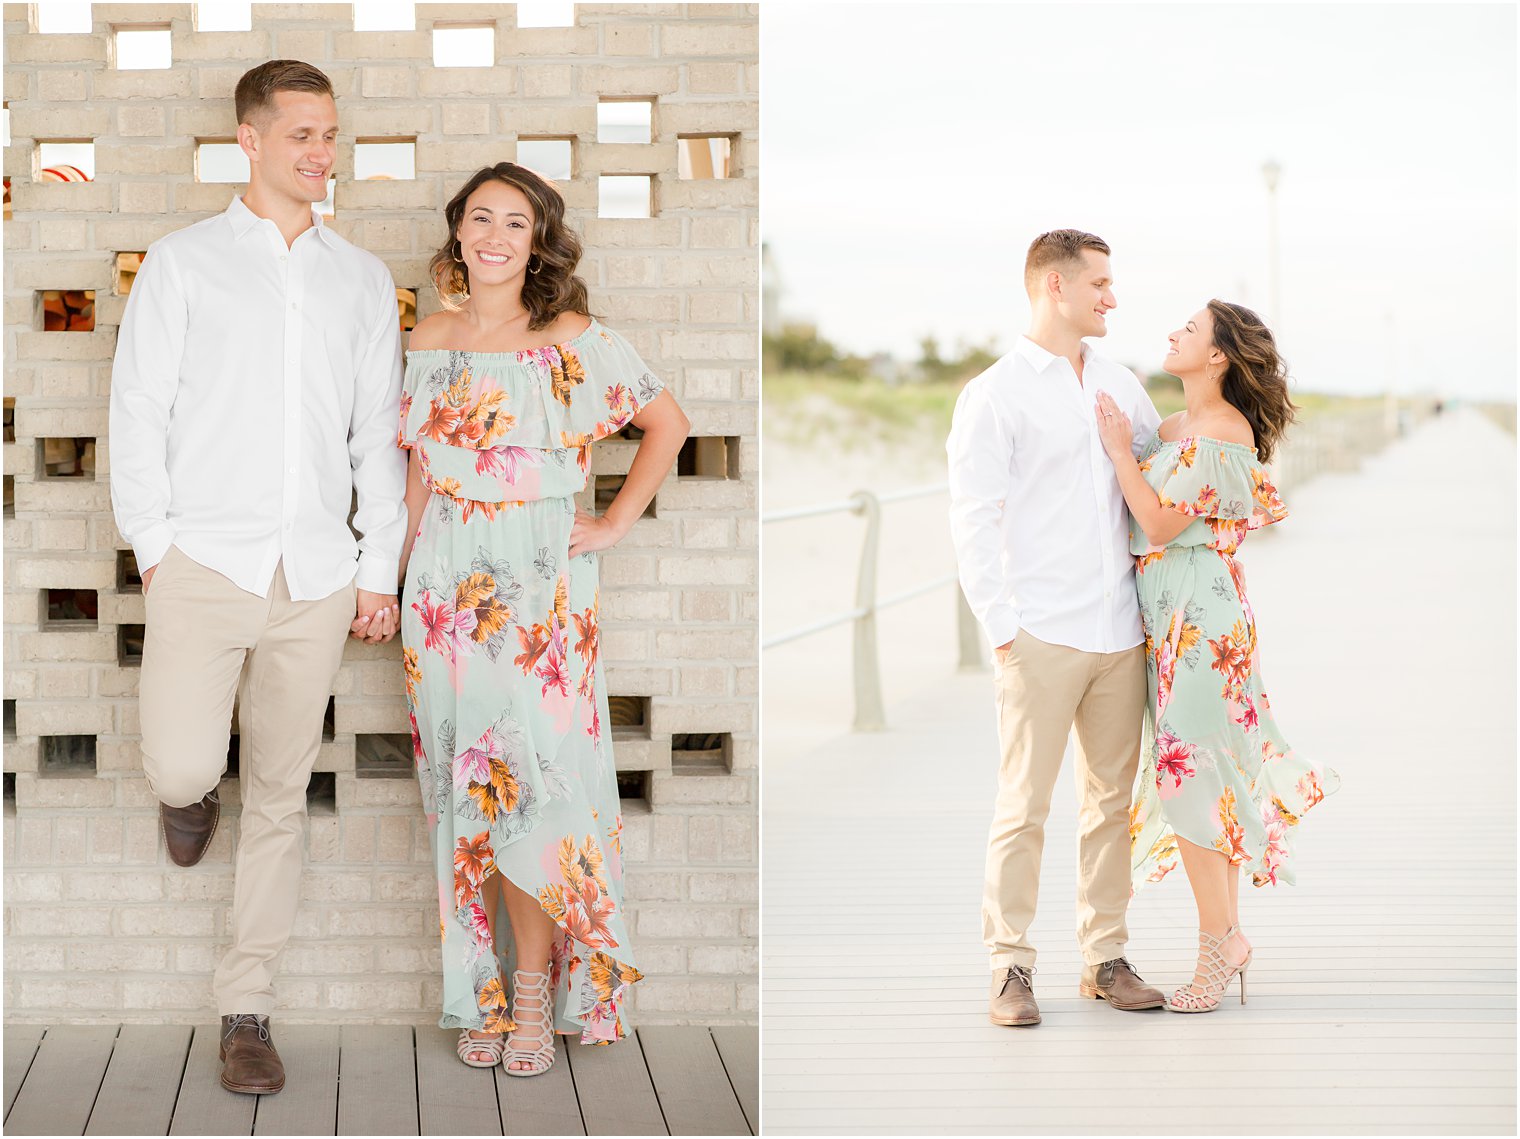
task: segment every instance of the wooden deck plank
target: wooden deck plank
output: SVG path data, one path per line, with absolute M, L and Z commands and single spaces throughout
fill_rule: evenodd
M 415 1031 L 417 1095 L 421 1135 L 501 1135 L 501 1119 L 495 1081 L 491 1070 L 469 1067 L 461 1062 L 456 1051 L 457 1031 L 419 1025 Z
M 649 1072 L 670 1135 L 749 1135 L 751 1131 L 710 1031 L 702 1026 L 651 1026 L 638 1029 L 637 1033 Z
M 668 1133 L 636 1034 L 616 1044 L 596 1046 L 570 1043 L 566 1050 L 587 1135 L 664 1135 Z
M 227 1091 L 220 1083 L 222 1063 L 219 1057 L 220 1023 L 213 1025 L 199 1025 L 195 1027 L 169 1131 L 170 1135 L 251 1135 L 257 1096 Z
M 767 743 L 764 759 L 764 1133 L 1204 1133 L 1230 1117 L 1241 1134 L 1515 1133 L 1514 721 L 1514 654 L 1472 632 L 1514 623 L 1514 442 L 1464 414 L 1441 417 L 1351 473 L 1331 475 L 1291 490 L 1292 522 L 1252 538 L 1243 551 L 1275 709 L 1295 749 L 1338 768 L 1344 785 L 1295 832 L 1296 885 L 1241 892 L 1242 921 L 1257 946 L 1248 1002 L 1202 1018 L 1120 1013 L 1075 994 L 1081 963 L 1074 934 L 1076 806 L 1068 754 L 1047 825 L 1038 914 L 1029 935 L 1040 951 L 1034 989 L 1046 1018 L 1038 1029 L 1008 1030 L 986 1023 L 986 956 L 974 932 L 997 775 L 991 677 L 954 673 L 954 631 L 944 620 L 943 645 L 904 618 L 903 652 L 883 625 L 883 684 L 894 730 L 857 737 L 763 708 L 763 730 L 796 741 L 786 750 Z M 1181 870 L 1138 892 L 1129 908 L 1129 957 L 1150 982 L 1168 992 L 1192 973 L 1196 914 Z M 1458 502 L 1463 484 L 1503 487 L 1498 513 L 1471 500 L 1435 513 L 1435 529 L 1416 553 L 1397 540 L 1398 518 L 1421 504 Z M 1461 834 L 1461 844 L 1389 863 L 1383 839 L 1388 819 L 1415 819 L 1430 833 Z M 1474 799 L 1431 794 L 1426 769 L 1442 746 L 1473 758 L 1464 774 L 1491 791 Z M 1454 547 L 1475 551 L 1482 580 L 1457 593 L 1420 594 Z M 1364 662 L 1398 660 L 1408 635 L 1386 619 L 1404 608 L 1421 631 L 1421 657 L 1450 662 L 1452 671 L 1410 672 Z M 819 866 L 870 865 L 844 898 L 816 892 Z M 1357 645 L 1362 663 L 1309 649 L 1331 629 L 1336 643 Z M 793 668 L 784 647 L 766 654 L 766 671 Z M 1196 1075 L 1185 1098 L 1175 1095 L 1177 1069 Z
M 38 1025 L 6 1025 L 3 1031 L 4 1115 L 8 1116 L 29 1068 L 32 1064 L 45 1031 L 45 1027 Z
M 343 1026 L 340 1031 L 337 1135 L 419 1135 L 414 1029 L 408 1025 Z
M 274 1029 L 275 1044 L 286 1070 L 286 1085 L 279 1094 L 257 1097 L 253 1131 L 255 1135 L 280 1136 L 315 1135 L 335 1135 L 338 1091 L 339 1029 L 337 1025 L 291 1025 Z
M 711 1032 L 752 1134 L 760 1134 L 759 1095 L 759 1036 L 757 1028 L 745 1026 L 714 1026 Z
M 5 1132 L 15 1135 L 82 1135 L 107 1068 L 118 1031 L 117 1026 L 64 1025 L 47 1028 L 5 1121 Z
M 189 1025 L 123 1025 L 120 1031 L 84 1133 L 88 1135 L 167 1135 L 182 1082 L 193 1033 Z
M 579 1046 L 574 1036 L 558 1035 L 556 1039 L 556 1061 L 548 1071 L 532 1077 L 509 1076 L 499 1065 L 494 1071 L 500 1115 L 501 1134 L 511 1136 L 546 1135 L 585 1135 L 586 1131 L 567 1054 Z

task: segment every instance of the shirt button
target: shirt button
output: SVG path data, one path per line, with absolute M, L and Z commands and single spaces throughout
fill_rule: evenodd
M 1111 590 L 1105 591 L 1104 598 L 1111 598 L 1112 594 Z

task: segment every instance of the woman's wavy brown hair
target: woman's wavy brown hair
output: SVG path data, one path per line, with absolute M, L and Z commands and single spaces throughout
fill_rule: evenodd
M 1287 428 L 1296 418 L 1297 409 L 1289 395 L 1287 365 L 1278 352 L 1273 334 L 1257 314 L 1245 307 L 1212 298 L 1206 305 L 1214 320 L 1213 343 L 1227 358 L 1227 369 L 1220 383 L 1224 398 L 1247 418 L 1253 430 L 1258 457 L 1263 462 L 1268 462 Z
M 542 330 L 565 311 L 590 315 L 586 283 L 574 273 L 582 252 L 581 240 L 565 223 L 563 198 L 553 185 L 529 169 L 507 161 L 477 171 L 444 208 L 449 238 L 428 265 L 430 276 L 446 308 L 458 309 L 457 297 L 469 294 L 469 269 L 455 258 L 458 232 L 469 196 L 487 181 L 498 180 L 519 189 L 531 202 L 534 216 L 530 270 L 524 276 L 522 300 L 530 315 L 529 329 Z M 538 264 L 536 270 L 531 269 L 536 256 Z

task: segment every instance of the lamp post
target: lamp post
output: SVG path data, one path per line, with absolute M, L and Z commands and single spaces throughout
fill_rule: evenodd
M 1261 167 L 1268 193 L 1269 223 L 1269 293 L 1270 313 L 1277 337 L 1281 338 L 1283 319 L 1280 290 L 1280 262 L 1277 188 L 1283 167 L 1275 160 L 1269 160 Z

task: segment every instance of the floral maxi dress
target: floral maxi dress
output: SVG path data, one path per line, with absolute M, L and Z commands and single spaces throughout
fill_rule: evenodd
M 418 528 L 405 582 L 401 632 L 413 745 L 438 876 L 443 972 L 442 1027 L 502 1031 L 513 1029 L 505 983 L 516 956 L 505 912 L 498 907 L 495 946 L 485 917 L 482 884 L 494 872 L 534 898 L 558 926 L 550 964 L 556 1031 L 579 1033 L 582 1044 L 614 1043 L 628 1032 L 623 1003 L 628 986 L 641 979 L 631 949 L 622 894 L 621 819 L 608 726 L 607 698 L 598 659 L 598 564 L 595 555 L 567 556 L 576 493 L 587 485 L 591 443 L 618 430 L 663 389 L 624 339 L 595 323 L 568 343 L 513 353 L 419 350 L 407 354 L 399 444 L 414 448 L 429 497 Z
M 1246 594 L 1244 571 L 1234 556 L 1249 531 L 1284 519 L 1288 513 L 1252 447 L 1204 437 L 1165 442 L 1156 434 L 1141 454 L 1140 469 L 1164 506 L 1197 519 L 1162 548 L 1150 547 L 1140 526 L 1131 521 L 1131 551 L 1137 558 L 1137 585 L 1147 656 L 1148 695 L 1146 747 L 1130 814 L 1134 884 L 1158 881 L 1178 863 L 1177 835 L 1203 848 L 1217 849 L 1259 885 L 1294 880 L 1289 864 L 1290 836 L 1304 814 L 1339 785 L 1337 774 L 1296 757 L 1277 726 L 1260 674 L 1255 620 Z

